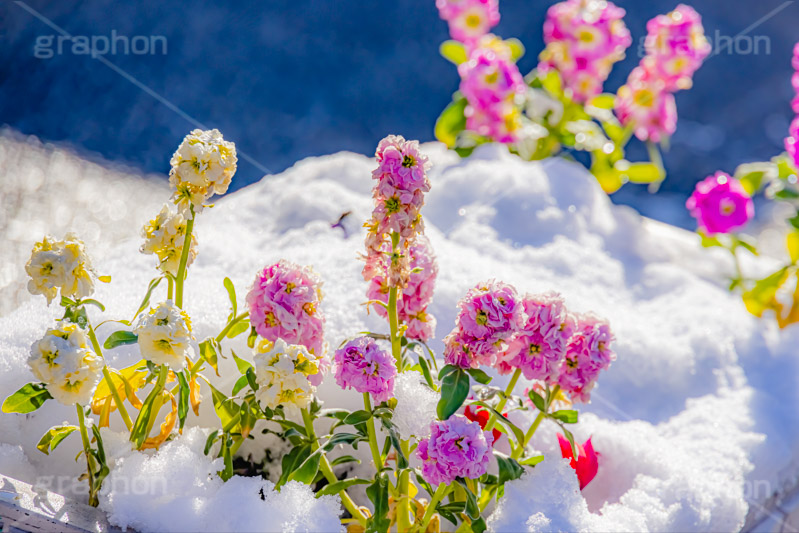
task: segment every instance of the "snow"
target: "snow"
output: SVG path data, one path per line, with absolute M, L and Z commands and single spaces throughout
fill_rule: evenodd
M 506 489 L 507 497 L 488 523 L 497 531 L 550 530 L 733 530 L 742 527 L 752 500 L 755 513 L 785 481 L 799 478 L 797 392 L 797 328 L 782 331 L 747 314 L 738 297 L 727 293 L 720 275 L 729 268 L 721 254 L 701 249 L 696 235 L 639 217 L 631 208 L 613 205 L 582 166 L 559 159 L 526 163 L 498 147 L 483 146 L 465 161 L 434 143 L 423 146 L 434 163 L 425 215 L 427 231 L 441 266 L 431 312 L 438 318 L 440 339 L 454 322 L 456 301 L 476 282 L 493 277 L 515 285 L 522 292 L 559 291 L 572 311 L 593 311 L 609 320 L 616 336 L 617 362 L 601 377 L 591 405 L 581 407 L 581 421 L 573 430 L 579 442 L 591 437 L 600 457 L 599 475 L 581 494 L 571 471 L 561 464 L 553 425 L 544 423 L 532 442 L 548 459 Z M 290 169 L 221 199 L 198 220 L 199 255 L 187 281 L 187 306 L 198 340 L 218 333 L 228 312 L 223 277 L 232 278 L 241 302 L 258 269 L 281 258 L 313 266 L 325 282 L 326 335 L 331 347 L 363 331 L 384 332 L 386 322 L 363 308 L 365 287 L 357 257 L 363 246 L 361 223 L 369 215 L 372 161 L 360 155 L 343 153 L 303 160 Z M 110 488 L 101 499 L 113 522 L 154 532 L 200 527 L 298 530 L 338 527 L 332 516 L 340 511 L 335 502 L 314 500 L 298 486 L 275 495 L 269 481 L 235 478 L 223 486 L 213 475 L 220 468 L 202 456 L 200 429 L 192 429 L 156 454 L 130 453 L 121 442 L 114 479 L 148 482 L 169 471 L 169 499 L 127 496 Z M 79 442 L 70 438 L 49 457 L 34 448 L 44 430 L 73 416 L 51 402 L 41 411 L 25 417 L 0 415 L 0 443 L 21 447 L 38 475 L 77 475 L 81 465 L 73 462 Z M 111 286 L 99 285 L 97 298 L 106 304 L 108 317 L 130 317 L 154 272 L 151 258 L 138 254 L 139 239 L 126 239 L 94 259 L 99 271 L 114 276 Z M 57 313 L 40 298 L 27 301 L 0 321 L 0 391 L 11 392 L 32 378 L 25 365 L 27 350 Z M 411 434 L 430 422 L 435 403 L 404 377 L 397 384 L 400 430 Z M 360 407 L 359 395 L 340 391 L 330 378 L 318 391 L 327 406 Z M 229 391 L 237 374 L 232 359 L 225 359 L 215 384 Z M 105 354 L 117 366 L 138 360 L 135 346 L 125 346 Z M 206 401 L 198 419 L 191 415 L 188 424 L 200 428 L 213 427 L 217 419 Z M 257 460 L 272 442 L 258 440 L 242 449 Z M 243 338 L 224 342 L 241 356 L 249 357 Z M 346 211 L 345 231 L 330 226 Z M 289 504 L 306 509 L 301 515 L 286 515 Z M 261 517 L 251 522 L 246 513 L 229 513 L 232 506 Z M 263 503 L 257 493 L 261 486 L 268 497 Z M 103 327 L 100 341 L 115 329 Z M 440 340 L 431 344 L 440 353 Z
M 408 372 L 398 375 L 395 380 L 394 395 L 397 400 L 397 405 L 391 420 L 396 424 L 403 439 L 407 439 L 411 437 L 423 438 L 430 435 L 430 421 L 436 418 L 436 409 L 439 397 L 430 388 L 423 384 L 423 378 L 418 372 Z

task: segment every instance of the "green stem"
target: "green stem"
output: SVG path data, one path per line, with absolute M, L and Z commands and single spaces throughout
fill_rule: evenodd
M 388 315 L 390 331 L 390 336 L 392 351 L 396 364 L 398 372 L 402 372 L 401 349 L 401 339 L 399 335 L 399 324 L 397 304 L 398 302 L 398 287 L 392 286 L 389 290 Z M 393 232 L 391 236 L 392 244 L 392 254 L 396 253 L 399 242 L 399 233 Z
M 133 424 L 116 387 L 106 364 L 104 364 L 102 372 L 105 380 L 110 390 L 114 400 L 114 402 L 129 432 L 132 428 Z M 94 329 L 90 323 L 87 323 L 88 335 L 97 355 L 101 357 L 105 361 L 100 344 L 97 339 Z
M 216 338 L 217 343 L 221 343 L 224 338 L 234 325 L 246 318 L 250 316 L 248 312 L 244 312 L 234 318 L 231 322 L 229 322 Z
M 546 405 L 546 411 L 540 412 L 526 433 L 522 445 L 512 454 L 512 458 L 517 459 L 523 455 L 527 445 L 549 411 L 552 402 L 560 391 L 560 386 L 556 385 L 547 395 L 548 401 Z
M 378 471 L 382 469 L 383 461 L 378 447 L 374 423 L 374 419 L 370 418 L 366 423 L 369 440 L 369 443 L 375 467 Z M 369 393 L 363 393 L 364 405 L 365 410 L 371 413 L 372 409 Z
M 168 285 L 168 300 L 172 300 L 174 296 L 174 280 L 172 276 L 171 275 L 167 275 Z
M 420 526 L 416 531 L 424 532 L 435 514 L 435 510 L 438 504 L 443 498 L 445 496 L 449 489 L 448 485 L 444 483 L 440 483 L 437 488 L 429 504 L 428 505 Z
M 398 473 L 398 490 L 400 498 L 398 508 L 397 521 L 398 527 L 398 531 L 409 531 L 415 521 L 415 517 L 412 519 L 411 505 L 409 492 L 410 484 L 410 469 L 405 469 Z M 400 446 L 404 455 L 409 459 L 410 455 L 409 441 L 400 441 Z
M 163 395 L 161 394 L 165 387 L 169 372 L 167 365 L 161 365 L 159 368 L 158 380 L 155 386 L 155 394 L 157 394 L 153 402 L 153 407 L 150 413 L 150 418 L 147 423 L 147 428 L 143 442 L 145 441 L 150 434 L 163 404 Z
M 503 396 L 500 400 L 496 408 L 497 412 L 501 413 L 507 402 L 507 398 L 511 396 L 514 388 L 521 375 L 521 369 L 517 369 L 512 376 Z M 484 431 L 491 431 L 496 423 L 496 417 L 492 412 L 489 420 L 484 429 Z
M 89 482 L 89 505 L 96 507 L 98 506 L 99 502 L 97 498 L 97 491 L 94 486 L 95 480 L 95 468 L 93 455 L 91 453 L 91 448 L 85 421 L 85 416 L 83 408 L 80 404 L 76 404 L 76 408 L 78 416 L 79 425 L 83 446 L 84 452 L 87 462 L 87 471 Z
M 356 520 L 363 526 L 368 522 L 366 518 L 345 490 L 341 490 L 339 494 L 345 507 Z M 316 451 L 319 447 L 318 441 L 310 414 L 307 409 L 301 409 L 302 416 L 306 430 L 307 435 L 311 441 L 312 450 Z M 320 470 L 329 483 L 334 483 L 338 481 L 325 454 L 321 453 Z
M 175 304 L 182 309 L 183 305 L 183 291 L 186 274 L 186 267 L 191 245 L 193 228 L 195 215 L 193 206 L 190 207 L 191 218 L 187 220 L 186 231 L 184 238 L 184 242 L 179 265 L 175 281 L 176 286 L 175 297 Z
M 664 180 L 665 180 L 666 174 L 661 155 L 656 145 L 651 141 L 647 141 L 646 145 L 650 161 L 656 166 L 660 173 L 660 179 L 657 181 L 650 184 L 648 189 L 650 193 L 656 193 Z

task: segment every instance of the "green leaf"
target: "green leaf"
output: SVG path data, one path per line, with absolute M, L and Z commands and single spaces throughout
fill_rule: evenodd
M 499 470 L 498 483 L 502 485 L 507 482 L 520 478 L 524 472 L 524 468 L 514 459 L 506 455 L 496 451 L 493 452 L 497 461 Z
M 336 433 L 331 437 L 325 445 L 325 450 L 328 451 L 332 450 L 336 445 L 341 444 L 349 444 L 351 445 L 364 439 L 361 435 L 349 433 Z
M 44 383 L 28 383 L 6 399 L 2 405 L 2 412 L 7 413 L 16 413 L 25 414 L 35 411 L 41 407 L 45 401 L 52 398 Z
M 246 375 L 242 375 L 235 383 L 231 393 L 232 396 L 236 396 L 244 387 L 248 386 L 248 380 Z
M 524 441 L 524 433 L 514 424 L 506 418 L 494 408 L 485 402 L 481 401 L 476 401 L 471 405 L 479 405 L 489 410 L 493 414 L 496 419 L 496 423 L 502 425 L 506 432 L 504 433 L 513 434 L 517 442 L 520 444 Z
M 373 504 L 374 508 L 374 512 L 367 522 L 366 532 L 381 532 L 380 533 L 388 531 L 391 523 L 388 517 L 389 507 L 389 501 L 388 480 L 385 474 L 382 473 L 377 475 L 373 484 L 366 488 L 366 494 Z
M 232 317 L 235 317 L 237 314 L 237 309 L 236 292 L 233 284 L 231 280 L 227 277 L 225 277 L 223 283 L 224 286 L 227 291 L 232 307 Z
M 427 360 L 424 357 L 420 356 L 418 362 L 420 368 L 423 376 L 429 387 L 435 391 L 437 388 L 433 380 Z
M 483 371 L 477 368 L 470 368 L 466 370 L 475 381 L 481 384 L 485 385 L 489 384 L 493 379 Z
M 256 376 L 254 368 L 248 368 L 246 372 L 246 377 L 251 389 L 255 392 L 260 388 L 256 380 Z
M 137 343 L 138 339 L 137 335 L 129 331 L 116 331 L 107 338 L 103 345 L 104 349 L 112 349 L 118 346 Z
M 706 248 L 717 247 L 725 247 L 718 238 L 714 236 L 709 236 L 700 231 L 696 232 L 700 235 L 701 239 L 701 245 Z
M 465 501 L 455 501 L 442 506 L 440 503 L 437 509 L 439 512 L 452 514 L 455 513 L 460 513 L 465 511 L 466 503 Z
M 450 148 L 454 148 L 456 145 L 458 134 L 466 129 L 466 124 L 465 109 L 467 105 L 467 100 L 458 93 L 455 94 L 453 102 L 446 107 L 438 118 L 435 124 L 434 132 L 437 139 L 445 144 Z
M 86 299 L 81 301 L 81 304 L 84 305 L 86 304 L 93 305 L 98 308 L 102 311 L 105 311 L 105 307 L 102 303 L 95 299 Z
M 349 425 L 355 425 L 364 422 L 368 420 L 372 417 L 372 413 L 368 411 L 364 410 L 359 410 L 349 414 L 344 418 L 343 423 Z
M 372 483 L 368 480 L 359 478 L 347 478 L 327 485 L 317 492 L 315 496 L 318 498 L 327 495 L 335 495 L 355 485 Z
M 147 437 L 148 423 L 152 414 L 153 406 L 155 399 L 162 393 L 154 386 L 143 403 L 130 434 L 130 441 L 134 443 L 139 450 Z
M 458 410 L 466 399 L 469 393 L 470 388 L 469 383 L 469 374 L 459 368 L 454 371 L 449 373 L 443 378 L 441 390 L 441 398 L 438 403 L 437 408 L 437 413 L 440 420 L 446 420 Z
M 85 329 L 88 325 L 88 317 L 85 308 L 81 306 L 80 307 L 70 306 L 65 308 L 64 320 L 74 323 Z
M 794 231 L 787 234 L 786 239 L 786 246 L 792 263 L 797 263 L 799 260 L 799 232 Z
M 216 430 L 210 434 L 207 439 L 204 449 L 204 455 L 207 456 L 211 448 L 217 439 L 218 438 L 219 430 Z
M 521 41 L 515 38 L 510 38 L 503 41 L 510 49 L 511 53 L 511 61 L 516 62 L 525 54 L 525 48 Z
M 544 460 L 544 456 L 543 455 L 539 455 L 537 456 L 533 456 L 523 460 L 519 462 L 520 465 L 527 466 L 534 466 L 540 463 Z
M 144 310 L 146 309 L 149 304 L 150 299 L 153 291 L 160 283 L 164 278 L 160 277 L 158 278 L 154 278 L 149 284 L 148 289 L 142 301 L 131 322 Z
M 230 431 L 238 421 L 240 412 L 238 405 L 231 399 L 211 385 L 208 384 L 212 391 L 212 397 L 215 410 L 222 424 L 224 431 Z
M 628 179 L 630 182 L 642 184 L 654 183 L 663 179 L 663 175 L 661 171 L 655 164 L 642 162 L 635 163 L 631 163 L 625 160 L 620 160 L 613 166 L 620 174 L 622 180 Z
M 578 453 L 575 441 L 572 433 L 565 428 L 566 427 L 561 426 L 561 429 L 569 442 L 571 447 L 572 453 L 574 458 L 578 458 Z
M 610 110 L 614 109 L 616 97 L 614 94 L 604 93 L 592 98 L 586 105 L 594 107 L 601 109 Z
M 343 455 L 345 456 L 340 456 L 336 458 L 330 462 L 331 466 L 335 466 L 352 462 L 359 464 L 362 462 L 353 456 L 349 455 Z
M 457 367 L 453 365 L 444 365 L 446 366 L 442 367 L 439 373 L 438 377 L 439 381 L 451 373 L 459 369 Z
M 556 98 L 563 96 L 562 81 L 561 77 L 558 71 L 554 69 L 552 69 L 539 78 L 542 87 L 553 96 Z
M 531 388 L 528 392 L 528 396 L 531 400 L 537 409 L 542 412 L 546 412 L 547 408 L 546 407 L 546 402 L 544 398 L 537 392 Z
M 318 472 L 323 450 L 319 449 L 307 457 L 300 466 L 289 475 L 289 481 L 297 481 L 304 484 L 309 485 L 314 481 Z
M 779 289 L 787 280 L 789 276 L 788 267 L 786 266 L 763 279 L 757 281 L 753 287 L 748 291 L 744 292 L 742 296 L 746 307 L 749 312 L 757 317 L 761 317 L 766 310 L 777 308 L 776 294 Z
M 217 351 L 214 345 L 216 340 L 212 338 L 208 338 L 199 344 L 200 352 L 201 357 L 213 368 L 219 377 L 218 364 L 218 356 Z
M 465 62 L 469 59 L 468 58 L 464 45 L 457 41 L 451 40 L 447 40 L 442 42 L 439 48 L 440 55 L 457 66 Z
M 575 410 L 559 410 L 550 414 L 551 417 L 560 421 L 564 423 L 572 424 L 578 422 L 578 412 Z
M 480 509 L 475 495 L 468 486 L 462 478 L 457 478 L 456 481 L 464 488 L 467 497 L 466 504 L 465 508 L 466 514 L 471 520 L 477 519 L 480 515 Z
M 481 516 L 472 521 L 470 526 L 473 533 L 484 533 L 487 529 L 487 525 L 484 518 Z
M 178 413 L 180 431 L 183 429 L 189 408 L 190 388 L 186 375 L 188 371 L 184 369 L 184 371 L 175 373 L 179 382 Z
M 237 356 L 236 353 L 231 350 L 233 358 L 238 369 L 240 373 L 245 374 L 249 368 L 253 368 L 253 364 Z
M 276 485 L 278 489 L 288 481 L 290 476 L 309 456 L 311 452 L 310 446 L 306 444 L 293 448 L 290 452 L 283 456 L 281 463 L 281 475 Z
M 250 333 L 247 340 L 247 346 L 250 348 L 254 348 L 256 339 L 257 339 L 257 333 L 255 328 L 254 325 L 251 329 Z
M 51 427 L 42 437 L 37 445 L 37 449 L 47 455 L 53 450 L 69 435 L 80 428 L 71 424 Z
M 230 338 L 230 339 L 234 338 L 248 330 L 250 326 L 249 321 L 242 319 L 233 326 L 231 328 L 226 335 L 226 338 Z
M 400 438 L 395 425 L 386 419 L 382 419 L 382 424 L 384 428 L 389 434 L 389 439 L 397 454 L 398 469 L 403 469 L 408 468 L 409 464 L 408 458 L 405 455 L 404 451 L 402 450 Z

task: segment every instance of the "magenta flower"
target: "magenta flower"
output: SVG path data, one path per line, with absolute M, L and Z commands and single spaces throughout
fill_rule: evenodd
M 795 168 L 799 168 L 799 117 L 795 117 L 790 124 L 789 132 L 789 136 L 785 138 L 785 148 L 792 160 Z
M 260 336 L 273 342 L 280 338 L 290 344 L 304 345 L 310 352 L 319 357 L 324 356 L 324 327 L 325 319 L 320 307 L 322 296 L 321 287 L 322 283 L 317 274 L 308 267 L 303 267 L 284 260 L 267 267 L 257 275 L 254 283 L 246 298 L 249 309 L 251 322 Z
M 450 484 L 458 477 L 476 479 L 486 473 L 491 455 L 493 436 L 490 432 L 484 432 L 478 422 L 473 422 L 461 415 L 454 415 L 445 421 L 433 421 L 430 426 L 432 431 L 430 437 L 419 442 L 416 454 L 423 463 L 422 475 L 427 482 L 434 486 L 441 483 Z
M 615 111 L 621 123 L 625 126 L 632 127 L 637 138 L 642 141 L 649 140 L 656 142 L 673 134 L 676 129 L 677 117 L 676 103 L 672 94 L 666 90 L 662 81 L 640 65 L 632 70 L 625 85 L 619 88 L 615 104 Z
M 519 140 L 522 128 L 521 113 L 520 108 L 510 102 L 500 102 L 494 104 L 483 106 L 468 105 L 464 111 L 467 129 L 496 142 L 507 144 L 511 144 Z
M 686 203 L 686 207 L 697 221 L 700 229 L 708 235 L 729 233 L 743 227 L 754 215 L 754 205 L 750 196 L 739 181 L 720 171 L 698 183 L 693 194 L 689 198 Z
M 540 56 L 539 71 L 545 72 L 553 67 L 559 71 L 566 87 L 571 93 L 574 100 L 583 102 L 600 93 L 614 63 L 624 58 L 626 49 L 631 45 L 632 41 L 629 31 L 623 21 L 625 10 L 605 1 L 568 0 L 553 5 L 548 9 L 544 27 L 544 39 L 547 46 Z
M 526 320 L 510 342 L 507 351 L 501 355 L 497 367 L 500 373 L 506 374 L 520 368 L 525 378 L 541 380 L 549 384 L 556 382 L 561 365 L 566 353 L 566 347 L 575 329 L 574 318 L 567 312 L 562 298 L 556 292 L 539 295 L 526 295 L 521 302 Z
M 575 447 L 579 456 L 575 457 L 570 443 L 566 437 L 561 434 L 557 434 L 558 440 L 562 455 L 562 457 L 570 460 L 570 466 L 576 471 L 581 491 L 591 482 L 598 472 L 598 453 L 595 452 L 590 438 L 582 444 L 575 443 Z
M 458 70 L 461 77 L 460 89 L 471 105 L 485 106 L 504 101 L 512 100 L 515 95 L 522 95 L 526 90 L 526 85 L 515 63 L 492 48 L 478 48 L 469 56 L 469 60 L 458 66 Z
M 681 4 L 675 10 L 665 15 L 660 15 L 650 20 L 647 24 L 648 34 L 645 41 L 646 57 L 643 61 L 644 66 L 663 82 L 666 90 L 671 91 L 690 88 L 692 84 L 691 78 L 711 50 L 711 46 L 705 37 L 700 15 L 691 7 Z
M 395 360 L 390 354 L 380 348 L 375 340 L 370 337 L 360 337 L 348 342 L 335 352 L 334 361 L 336 369 L 335 377 L 338 384 L 342 389 L 352 388 L 360 393 L 370 393 L 374 401 L 378 403 L 393 398 L 394 380 L 397 374 Z
M 566 355 L 561 365 L 558 380 L 561 389 L 569 394 L 572 401 L 587 403 L 590 399 L 590 392 L 593 388 L 601 371 L 606 370 L 615 359 L 615 354 L 610 347 L 614 337 L 607 322 L 591 314 L 575 315 L 576 325 L 576 331 L 569 340 L 566 350 Z
M 469 290 L 467 294 L 459 303 L 459 312 L 456 319 L 457 330 L 468 339 L 469 347 L 477 357 L 482 359 L 487 358 L 492 359 L 507 348 L 506 341 L 519 329 L 523 317 L 516 290 L 510 285 L 491 280 L 480 284 Z
M 409 250 L 411 272 L 406 285 L 399 294 L 398 303 L 398 313 L 400 322 L 407 325 L 405 337 L 427 341 L 434 336 L 436 321 L 435 317 L 426 311 L 432 301 L 435 283 L 438 272 L 438 267 L 433 250 L 428 239 L 423 235 L 419 235 Z M 389 294 L 389 285 L 386 277 L 385 264 L 381 262 L 380 265 L 383 271 L 373 275 L 367 289 L 367 297 L 371 300 L 377 300 L 388 304 Z M 379 305 L 374 306 L 378 315 L 385 318 L 387 314 L 386 309 Z
M 499 23 L 500 18 L 498 0 L 436 0 L 436 4 L 442 19 L 448 22 L 451 37 L 468 45 L 473 43 L 488 32 Z

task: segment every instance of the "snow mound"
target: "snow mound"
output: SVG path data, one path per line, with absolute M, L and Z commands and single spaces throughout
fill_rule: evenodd
M 422 383 L 423 377 L 415 372 L 404 372 L 395 378 L 394 393 L 397 403 L 392 420 L 397 426 L 402 437 L 407 439 L 411 436 L 422 438 L 429 436 L 430 432 L 430 422 L 437 417 L 436 409 L 439 397 Z
M 440 339 L 454 323 L 457 300 L 475 283 L 492 277 L 513 284 L 522 292 L 558 291 L 572 311 L 594 311 L 609 320 L 616 336 L 617 361 L 602 377 L 574 432 L 581 441 L 591 436 L 600 457 L 599 475 L 580 495 L 569 492 L 575 485 L 561 465 L 553 427 L 544 423 L 533 443 L 548 459 L 524 478 L 508 486 L 508 499 L 490 522 L 496 531 L 551 529 L 612 530 L 732 530 L 742 527 L 751 501 L 756 508 L 780 488 L 787 466 L 795 464 L 799 441 L 797 327 L 781 333 L 748 315 L 738 297 L 727 293 L 718 278 L 725 268 L 724 257 L 702 250 L 694 234 L 641 218 L 632 209 L 613 205 L 582 166 L 558 159 L 525 163 L 499 147 L 481 146 L 470 159 L 462 160 L 436 143 L 422 146 L 434 164 L 425 215 L 427 231 L 441 268 L 431 311 L 438 319 Z M 365 287 L 357 258 L 363 247 L 363 222 L 371 212 L 372 160 L 360 155 L 342 153 L 301 161 L 290 169 L 228 196 L 200 216 L 197 226 L 200 253 L 187 279 L 186 302 L 198 339 L 218 334 L 228 312 L 223 277 L 230 276 L 242 300 L 258 269 L 281 258 L 313 266 L 324 282 L 327 339 L 332 347 L 364 330 L 385 332 L 385 321 L 364 309 Z M 259 510 L 255 529 L 325 528 L 334 525 L 335 504 L 300 495 L 300 487 L 274 494 L 268 481 L 236 478 L 224 486 L 215 477 L 216 466 L 202 456 L 199 433 L 189 433 L 154 455 L 121 453 L 120 468 L 108 479 L 155 480 L 166 468 L 171 473 L 169 500 L 145 497 L 114 498 L 113 484 L 102 500 L 113 522 L 151 531 L 168 531 L 179 507 L 195 527 L 206 527 L 211 519 L 204 509 L 217 509 L 217 529 L 240 527 L 222 503 L 230 492 Z M 138 254 L 139 240 L 130 239 L 94 259 L 97 269 L 115 280 L 98 288 L 97 298 L 106 304 L 108 318 L 129 318 L 154 272 L 152 258 Z M 25 303 L 0 321 L 0 391 L 13 391 L 32 378 L 24 363 L 29 347 L 56 315 L 40 298 Z M 48 408 L 27 417 L 0 415 L 0 442 L 21 446 L 38 473 L 76 475 L 81 467 L 72 462 L 79 443 L 69 439 L 49 457 L 34 450 L 44 430 L 72 415 L 48 403 Z M 404 432 L 421 431 L 433 415 L 433 402 L 423 399 L 404 412 L 403 399 L 417 395 L 412 379 L 397 385 Z M 330 378 L 318 391 L 327 406 L 359 408 L 359 394 L 340 391 Z M 293 526 L 293 517 L 267 503 L 283 497 L 314 510 Z M 125 346 L 106 354 L 115 366 L 137 361 L 136 346 Z M 229 391 L 236 373 L 232 359 L 219 360 L 223 377 L 214 384 Z M 190 415 L 189 425 L 212 428 L 217 422 L 207 401 L 198 419 Z M 249 357 L 243 338 L 224 342 L 241 356 Z M 259 440 L 246 445 L 251 455 L 271 445 Z M 259 487 L 263 487 L 268 500 L 254 499 Z M 531 504 L 527 497 L 559 499 Z M 100 341 L 114 330 L 103 327 Z M 333 225 L 346 212 L 342 228 Z M 431 344 L 440 354 L 441 342 Z

